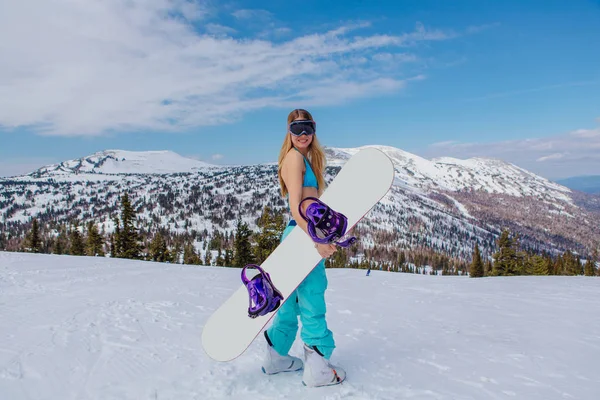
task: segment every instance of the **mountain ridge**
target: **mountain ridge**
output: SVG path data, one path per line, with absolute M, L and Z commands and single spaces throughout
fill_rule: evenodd
M 568 248 L 580 253 L 589 252 L 600 240 L 600 202 L 597 198 L 573 192 L 569 189 L 502 160 L 481 158 L 462 160 L 446 157 L 430 160 L 391 146 L 372 145 L 353 148 L 325 148 L 327 167 L 325 173 L 327 183 L 333 179 L 345 161 L 362 148 L 375 147 L 386 153 L 393 161 L 396 175 L 393 186 L 385 197 L 367 216 L 357 229 L 362 232 L 363 246 L 372 246 L 381 241 L 377 236 L 386 232 L 384 246 L 389 249 L 429 247 L 465 258 L 469 257 L 475 243 L 489 256 L 494 250 L 494 242 L 501 230 L 507 227 L 521 235 L 524 246 L 542 251 L 560 251 Z M 163 229 L 173 232 L 205 231 L 209 234 L 216 230 L 232 231 L 239 216 L 253 228 L 264 205 L 286 213 L 288 207 L 279 192 L 276 163 L 231 166 L 208 164 L 166 151 L 153 153 L 110 150 L 117 153 L 97 152 L 90 156 L 41 168 L 30 174 L 14 178 L 0 179 L 0 230 L 17 236 L 24 235 L 33 215 L 46 221 L 66 221 L 75 218 L 82 222 L 95 220 L 106 233 L 113 229 L 112 219 L 118 210 L 120 194 L 127 192 L 138 210 L 140 224 L 148 231 Z M 162 160 L 157 171 L 151 162 L 158 159 Z M 165 166 L 165 160 L 176 160 L 174 164 Z
M 327 166 L 340 166 L 355 153 L 366 147 L 376 148 L 387 154 L 397 167 L 398 176 L 413 184 L 420 186 L 425 185 L 429 188 L 437 187 L 453 191 L 472 187 L 481 190 L 502 193 L 506 190 L 515 195 L 523 195 L 524 184 L 517 187 L 508 184 L 521 175 L 552 190 L 557 195 L 572 191 L 567 187 L 550 181 L 510 163 L 495 158 L 476 157 L 461 159 L 450 157 L 440 157 L 429 160 L 395 147 L 382 145 L 368 145 L 352 148 L 325 147 Z M 71 174 L 105 174 L 109 175 L 132 174 L 157 174 L 190 173 L 206 168 L 219 169 L 255 165 L 224 165 L 212 164 L 183 156 L 169 150 L 145 151 L 134 151 L 111 149 L 97 152 L 87 156 L 41 167 L 33 172 L 22 176 L 30 176 L 36 178 L 43 178 L 49 176 L 57 177 Z M 500 176 L 502 172 L 510 176 L 500 184 L 485 185 L 492 182 L 491 178 Z M 485 179 L 464 179 L 462 174 L 475 173 L 485 173 Z M 423 182 L 419 183 L 413 177 L 420 177 Z M 273 163 L 261 163 L 265 165 L 273 165 Z M 564 196 L 560 195 L 562 199 L 567 200 Z M 500 168 L 500 173 L 494 170 Z
M 140 151 L 132 151 L 117 149 L 109 149 L 100 151 L 87 156 L 44 166 L 27 175 L 40 178 L 46 176 L 56 176 L 85 173 L 90 174 L 125 174 L 129 173 L 150 174 L 158 174 L 182 172 L 192 172 L 197 169 L 215 166 L 205 162 L 182 156 L 170 150 Z

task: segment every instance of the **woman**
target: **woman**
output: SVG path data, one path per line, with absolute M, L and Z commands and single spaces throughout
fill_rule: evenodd
M 324 261 L 336 251 L 336 245 L 315 243 L 315 248 L 323 259 L 305 279 L 285 303 L 278 310 L 270 328 L 264 332 L 267 343 L 267 354 L 263 364 L 263 372 L 270 374 L 301 370 L 304 366 L 303 383 L 309 387 L 340 384 L 346 377 L 345 371 L 330 364 L 329 360 L 335 347 L 332 332 L 328 329 L 325 317 L 326 307 L 324 295 L 327 288 L 327 280 Z M 302 199 L 310 196 L 318 198 L 323 192 L 325 185 L 324 177 L 325 155 L 316 137 L 316 125 L 310 113 L 302 109 L 296 109 L 289 114 L 287 121 L 288 130 L 280 152 L 278 173 L 282 196 L 287 196 L 291 213 L 293 218 L 282 234 L 281 241 L 297 226 L 308 235 L 307 223 L 299 214 L 298 207 Z M 304 363 L 298 358 L 287 355 L 298 331 L 298 315 L 302 323 L 301 338 L 304 343 Z M 303 205 L 303 211 L 313 201 L 307 200 Z

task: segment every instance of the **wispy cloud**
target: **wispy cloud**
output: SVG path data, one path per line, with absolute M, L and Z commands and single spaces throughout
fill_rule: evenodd
M 243 20 L 251 19 L 256 20 L 268 20 L 272 18 L 273 14 L 267 10 L 257 9 L 241 9 L 233 12 L 232 14 L 235 18 Z
M 539 157 L 536 161 L 541 162 L 556 160 L 559 160 L 564 158 L 564 154 L 560 153 L 556 153 L 546 156 Z
M 358 35 L 350 33 L 368 24 L 363 22 L 341 26 L 328 31 L 292 37 L 288 40 L 271 41 L 263 37 L 232 37 L 234 28 L 210 19 L 216 14 L 201 3 L 184 0 L 109 0 L 98 2 L 79 0 L 25 0 L 6 4 L 0 18 L 0 127 L 8 128 L 26 126 L 48 135 L 96 135 L 123 130 L 150 130 L 173 131 L 197 126 L 227 123 L 252 110 L 268 107 L 288 107 L 299 102 L 307 105 L 336 103 L 367 96 L 374 96 L 400 90 L 409 82 L 402 68 L 388 68 L 391 64 L 418 58 L 418 43 L 447 40 L 457 36 L 455 32 L 427 28 L 419 23 L 413 31 L 396 36 L 380 34 Z M 259 10 L 239 10 L 233 14 L 238 18 L 271 18 L 270 13 Z M 348 65 L 346 60 L 364 58 L 364 62 Z M 407 46 L 411 48 L 411 55 L 405 54 Z
M 418 58 L 416 55 L 407 53 L 389 53 L 384 52 L 373 55 L 373 60 L 381 61 L 394 62 L 395 64 L 399 63 L 408 62 L 414 62 L 418 60 Z
M 220 160 L 224 158 L 224 155 L 220 154 L 213 154 L 211 157 L 212 160 L 215 161 Z
M 206 31 L 211 34 L 220 35 L 230 35 L 236 33 L 236 29 L 226 26 L 219 24 L 213 23 L 209 23 L 205 25 L 205 27 Z
M 459 158 L 482 157 L 496 158 L 511 162 L 547 177 L 562 178 L 576 175 L 593 174 L 600 174 L 600 127 L 588 129 L 580 129 L 562 134 L 547 137 L 505 141 L 490 143 L 462 143 L 454 141 L 446 141 L 432 144 L 424 153 L 426 157 L 450 156 Z

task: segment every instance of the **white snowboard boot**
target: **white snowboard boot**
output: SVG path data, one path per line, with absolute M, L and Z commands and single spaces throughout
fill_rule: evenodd
M 288 355 L 282 356 L 270 345 L 267 342 L 266 347 L 265 356 L 262 367 L 263 372 L 268 375 L 276 374 L 282 372 L 288 372 L 297 371 L 303 368 L 303 361 L 299 358 Z
M 303 385 L 310 387 L 314 387 L 327 386 L 339 384 L 346 379 L 346 373 L 342 368 L 331 365 L 327 359 L 326 359 L 314 349 L 304 345 L 305 362 L 303 376 Z

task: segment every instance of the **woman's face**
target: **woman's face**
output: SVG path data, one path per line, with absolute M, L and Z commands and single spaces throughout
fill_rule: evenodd
M 293 135 L 290 133 L 288 133 L 291 137 L 292 142 L 294 146 L 295 147 L 299 150 L 305 149 L 309 149 L 308 148 L 312 142 L 313 138 L 314 135 L 306 136 L 308 135 L 303 135 L 298 137 Z M 296 120 L 303 120 L 306 118 L 297 117 L 299 118 L 293 119 Z

